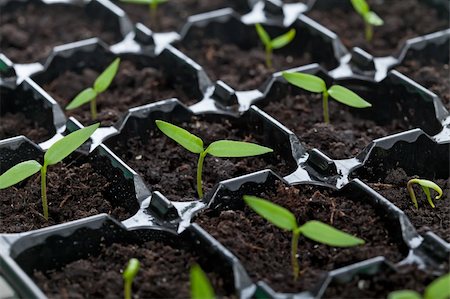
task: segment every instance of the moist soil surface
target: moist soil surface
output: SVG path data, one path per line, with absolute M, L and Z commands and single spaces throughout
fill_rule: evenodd
M 198 260 L 205 259 L 192 252 L 174 247 L 161 242 L 149 241 L 139 245 L 127 245 L 116 243 L 109 246 L 104 246 L 98 256 L 91 256 L 86 259 L 78 260 L 65 266 L 60 270 L 53 270 L 46 273 L 34 271 L 34 280 L 47 296 L 51 298 L 119 298 L 123 293 L 123 282 L 122 273 L 130 258 L 137 258 L 141 264 L 140 269 L 133 283 L 132 298 L 190 298 L 189 270 L 192 265 L 198 263 L 202 266 L 212 284 L 216 294 L 222 297 L 230 297 L 234 290 L 227 285 L 226 291 L 224 279 L 215 272 L 211 272 Z
M 125 60 L 120 63 L 118 72 L 108 89 L 96 98 L 98 115 L 96 122 L 100 121 L 102 126 L 108 126 L 112 125 L 131 108 L 169 98 L 176 97 L 186 104 L 192 104 L 195 100 L 188 98 L 179 85 L 172 82 L 165 76 L 163 72 L 152 67 L 140 67 L 131 61 Z M 59 102 L 63 109 L 84 89 L 93 85 L 100 72 L 90 68 L 86 68 L 78 72 L 66 71 L 57 78 L 43 86 L 46 91 Z M 90 104 L 86 104 L 73 110 L 65 111 L 68 116 L 73 116 L 85 124 L 92 123 L 90 108 Z
M 37 143 L 44 141 L 50 138 L 50 133 L 37 122 L 32 120 L 28 118 L 22 113 L 12 113 L 8 112 L 0 116 L 1 119 L 0 124 L 0 140 L 21 135 L 25 136 L 29 139 Z
M 348 283 L 339 284 L 337 283 L 332 283 L 327 289 L 323 297 L 324 298 L 386 298 L 390 292 L 401 290 L 414 290 L 423 295 L 426 286 L 438 277 L 436 277 L 413 266 L 402 266 L 398 271 L 390 270 L 390 269 L 371 276 L 362 274 L 363 275 L 358 275 Z
M 196 176 L 198 155 L 189 152 L 157 130 L 149 132 L 148 142 L 136 137 L 128 140 L 126 144 L 120 143 L 110 145 L 114 152 L 133 169 L 141 174 L 152 190 L 159 191 L 171 200 L 181 201 L 197 199 L 196 184 Z M 205 159 L 203 169 L 203 182 L 204 194 L 220 181 L 257 171 L 269 168 L 282 175 L 286 175 L 296 170 L 296 165 L 286 159 L 281 159 L 279 153 L 270 153 L 260 157 L 238 158 L 218 158 L 208 155 Z M 263 145 L 263 135 L 248 129 L 243 129 L 243 124 L 238 125 L 224 118 L 214 121 L 201 120 L 195 117 L 188 123 L 176 124 L 203 139 L 205 147 L 214 141 L 225 139 L 251 142 Z
M 386 177 L 379 182 L 369 183 L 370 186 L 406 213 L 406 214 L 419 233 L 423 234 L 429 231 L 433 232 L 450 243 L 450 179 L 437 179 L 431 180 L 443 189 L 443 196 L 439 199 L 433 199 L 438 194 L 431 190 L 433 203 L 435 204 L 435 209 L 430 206 L 420 186 L 415 186 L 414 188 L 419 208 L 415 208 L 406 188 L 406 184 L 410 179 L 418 177 L 408 176 L 403 169 L 398 168 L 388 172 Z
M 47 195 L 49 211 L 49 221 L 45 220 L 42 214 L 41 189 L 40 174 L 34 175 L 28 179 L 9 188 L 0 190 L 0 233 L 13 233 L 24 232 L 102 213 L 107 213 L 120 220 L 128 219 L 132 215 L 122 207 L 113 206 L 106 196 L 110 185 L 109 181 L 104 177 L 98 174 L 87 161 L 86 158 L 71 159 L 69 158 L 58 164 L 49 166 L 47 172 Z
M 399 261 L 403 256 L 393 241 L 389 236 L 388 225 L 380 218 L 369 204 L 364 202 L 368 198 L 360 198 L 360 201 L 354 201 L 337 193 L 309 186 L 302 186 L 298 189 L 293 187 L 288 188 L 279 183 L 276 192 L 271 191 L 260 194 L 256 194 L 288 209 L 295 214 L 298 224 L 301 225 L 310 220 L 318 220 L 332 225 L 336 228 L 366 240 L 366 245 L 349 248 L 337 248 L 323 245 L 300 236 L 298 255 L 300 274 L 298 281 L 293 281 L 292 267 L 290 262 L 291 242 L 291 233 L 280 230 L 259 216 L 248 207 L 238 202 L 241 199 L 236 199 L 236 208 L 232 210 L 207 210 L 194 220 L 235 254 L 240 260 L 254 281 L 262 280 L 269 284 L 274 290 L 281 292 L 299 292 L 311 289 L 317 285 L 325 272 L 376 256 L 383 255 L 393 261 Z
M 248 12 L 249 8 L 245 1 L 241 0 L 233 0 L 229 1 L 223 0 L 183 0 L 171 1 L 158 5 L 157 12 L 155 21 L 151 16 L 150 11 L 147 5 L 126 4 L 116 0 L 114 3 L 123 9 L 134 23 L 142 23 L 154 31 L 159 32 L 176 31 L 180 31 L 185 24 L 189 16 L 197 14 L 224 8 L 232 8 L 237 12 L 242 14 Z
M 333 159 L 343 159 L 353 157 L 361 151 L 375 139 L 409 129 L 405 122 L 394 119 L 389 124 L 377 125 L 374 121 L 367 119 L 358 117 L 355 113 L 351 113 L 349 109 L 343 105 L 338 103 L 333 100 L 329 99 L 330 124 L 324 123 L 323 119 L 322 96 L 301 91 L 295 94 L 290 93 L 284 97 L 279 101 L 272 101 L 262 109 L 278 120 L 297 135 L 302 143 L 308 148 L 315 148 L 319 149 Z
M 15 9 L 2 9 L 0 20 L 0 51 L 6 55 L 9 59 L 16 63 L 26 63 L 35 62 L 48 56 L 53 48 L 58 45 L 94 37 L 98 37 L 109 44 L 120 41 L 120 36 L 116 36 L 115 32 L 104 30 L 102 23 L 94 18 L 89 18 L 83 8 L 72 5 L 52 4 L 54 5 L 45 5 L 34 3 L 39 1 L 28 1 L 29 3 L 24 7 L 21 5 Z
M 397 70 L 414 80 L 440 97 L 447 109 L 450 110 L 450 74 L 449 63 L 444 63 L 431 59 L 426 61 L 420 60 L 407 59 L 401 65 L 397 67 Z
M 437 9 L 428 6 L 421 1 L 417 0 L 406 0 L 402 1 L 390 0 L 382 1 L 372 0 L 368 0 L 371 10 L 378 14 L 384 21 L 384 25 L 373 28 L 373 38 L 371 42 L 367 42 L 364 35 L 364 22 L 362 18 L 350 5 L 346 8 L 336 6 L 326 10 L 312 9 L 307 15 L 337 34 L 345 46 L 349 49 L 353 47 L 359 47 L 376 56 L 382 56 L 393 55 L 404 43 L 408 39 L 433 32 L 439 30 L 445 29 L 449 27 L 449 21 L 444 17 L 439 17 Z

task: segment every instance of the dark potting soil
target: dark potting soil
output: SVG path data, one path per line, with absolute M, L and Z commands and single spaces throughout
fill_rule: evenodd
M 157 9 L 156 21 L 151 19 L 149 8 L 147 5 L 126 4 L 116 0 L 115 3 L 125 11 L 133 22 L 137 23 L 137 22 L 145 24 L 151 29 L 156 32 L 179 31 L 185 24 L 189 16 L 215 10 L 229 7 L 240 13 L 244 13 L 250 11 L 246 1 L 238 0 L 184 0 L 170 1 L 160 4 Z
M 423 295 L 426 286 L 432 282 L 436 277 L 413 266 L 404 266 L 395 271 L 390 269 L 371 276 L 363 274 L 357 276 L 348 283 L 338 284 L 340 283 L 332 283 L 327 289 L 323 297 L 324 298 L 386 298 L 390 292 L 401 290 L 414 290 Z
M 207 260 L 193 252 L 188 251 L 182 248 L 177 248 L 161 242 L 149 241 L 139 245 L 127 245 L 116 243 L 110 246 L 104 246 L 99 255 L 89 257 L 85 259 L 75 261 L 58 270 L 51 270 L 46 273 L 34 271 L 34 280 L 49 298 L 118 298 L 123 297 L 123 282 L 122 273 L 130 258 L 137 258 L 141 264 L 140 269 L 133 283 L 132 298 L 190 298 L 189 270 L 192 265 L 198 263 L 204 267 L 200 260 Z M 203 268 L 213 286 L 215 293 L 221 297 L 229 297 L 234 293 L 231 285 L 215 272 L 209 272 L 213 269 Z
M 409 128 L 407 124 L 403 121 L 394 119 L 388 124 L 382 126 L 377 124 L 371 120 L 358 117 L 356 113 L 352 113 L 347 107 L 333 100 L 329 100 L 330 124 L 324 123 L 323 119 L 322 96 L 302 91 L 295 91 L 295 93 L 289 93 L 279 101 L 271 101 L 263 110 L 275 118 L 299 136 L 301 142 L 309 148 L 315 148 L 319 149 L 333 159 L 341 159 L 350 158 L 356 155 L 375 139 L 405 130 Z
M 110 182 L 95 171 L 85 158 L 81 157 L 75 160 L 69 158 L 56 165 L 49 166 L 47 172 L 47 195 L 49 211 L 49 221 L 45 220 L 42 215 L 41 188 L 40 174 L 35 175 L 24 181 L 9 188 L 0 190 L 0 233 L 13 233 L 24 232 L 102 213 L 107 213 L 120 220 L 125 220 L 131 216 L 130 212 L 119 206 L 113 206 L 108 199 L 108 190 L 110 186 Z
M 112 125 L 131 108 L 169 98 L 176 97 L 186 104 L 192 104 L 196 100 L 188 98 L 179 85 L 171 82 L 163 72 L 152 67 L 142 67 L 128 60 L 123 60 L 120 64 L 118 72 L 112 83 L 108 89 L 97 97 L 97 106 L 98 116 L 96 121 L 100 121 L 102 126 L 108 126 Z M 43 86 L 46 91 L 59 102 L 64 109 L 75 97 L 79 92 L 92 85 L 101 72 L 89 68 L 85 68 L 80 72 L 67 71 L 49 83 Z M 73 110 L 65 111 L 68 116 L 73 116 L 85 124 L 93 122 L 91 118 L 90 105 L 87 104 Z
M 405 60 L 401 65 L 397 67 L 397 70 L 414 80 L 440 97 L 447 109 L 450 109 L 450 74 L 449 63 L 444 63 L 431 59 L 425 61 L 419 60 L 414 60 Z
M 198 198 L 196 191 L 196 173 L 198 156 L 189 152 L 157 130 L 148 133 L 148 142 L 136 137 L 131 139 L 125 144 L 121 143 L 110 145 L 114 152 L 132 168 L 143 176 L 145 180 L 152 189 L 159 191 L 171 200 L 179 201 L 194 200 Z M 203 170 L 203 180 L 204 194 L 220 181 L 257 171 L 270 168 L 281 175 L 286 175 L 296 170 L 296 165 L 292 165 L 287 159 L 282 159 L 278 153 L 270 153 L 260 157 L 238 158 L 218 158 L 208 155 L 205 159 Z M 225 139 L 243 141 L 263 144 L 263 136 L 249 129 L 243 129 L 244 124 L 238 124 L 222 118 L 216 121 L 208 121 L 195 117 L 188 123 L 176 124 L 203 139 L 205 147 L 214 141 Z
M 300 237 L 299 244 L 298 257 L 301 273 L 297 282 L 293 280 L 290 258 L 291 246 L 291 233 L 285 232 L 277 228 L 259 216 L 248 207 L 238 202 L 234 210 L 208 210 L 197 217 L 195 221 L 235 254 L 240 260 L 254 281 L 262 280 L 269 284 L 275 290 L 281 292 L 298 292 L 313 289 L 327 271 L 380 255 L 384 255 L 393 261 L 399 261 L 403 256 L 389 235 L 387 226 L 377 214 L 370 204 L 366 203 L 367 198 L 360 198 L 356 202 L 338 193 L 325 190 L 310 186 L 302 186 L 298 188 L 290 187 L 279 184 L 275 193 L 271 191 L 256 195 L 270 200 L 288 209 L 295 214 L 299 225 L 311 220 L 319 220 L 365 240 L 366 245 L 349 248 L 339 248 L 331 247 Z
M 21 135 L 25 136 L 36 143 L 44 141 L 50 138 L 50 133 L 37 122 L 32 120 L 28 118 L 22 113 L 12 113 L 8 112 L 0 116 L 1 119 L 0 124 L 0 140 L 3 139 Z
M 415 186 L 414 188 L 418 203 L 419 208 L 416 209 L 411 200 L 406 187 L 407 182 L 414 177 L 407 175 L 403 169 L 399 168 L 388 172 L 386 178 L 377 182 L 371 182 L 370 186 L 402 210 L 403 210 L 419 233 L 423 234 L 428 231 L 432 231 L 450 243 L 450 179 L 434 179 L 433 181 L 440 186 L 443 191 L 443 196 L 439 199 L 433 199 L 438 194 L 431 190 L 433 202 L 435 205 L 435 209 L 430 206 L 420 186 Z
M 17 5 L 15 10 L 2 9 L 0 20 L 0 49 L 8 58 L 17 63 L 26 63 L 35 62 L 49 55 L 54 46 L 94 37 L 99 37 L 104 41 L 108 43 L 113 43 L 119 41 L 120 37 L 112 31 L 108 31 L 103 27 L 102 23 L 94 18 L 89 18 L 83 8 L 72 5 L 55 4 L 49 5 L 44 5 L 37 3 L 39 1 L 28 1 L 27 6 Z
M 350 5 L 346 8 L 336 6 L 325 10 L 312 9 L 307 15 L 337 34 L 345 46 L 349 49 L 353 47 L 359 47 L 376 56 L 382 56 L 393 55 L 404 43 L 407 39 L 444 29 L 449 28 L 449 21 L 445 18 L 438 17 L 438 10 L 428 6 L 420 0 L 405 0 L 401 1 L 391 0 L 380 1 L 374 0 L 368 0 L 371 10 L 378 14 L 384 21 L 384 25 L 378 27 L 374 27 L 373 39 L 370 43 L 366 41 L 364 34 L 364 22 L 360 15 L 356 13 Z

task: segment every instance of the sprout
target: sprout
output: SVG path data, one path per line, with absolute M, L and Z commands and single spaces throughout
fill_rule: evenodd
M 387 299 L 446 299 L 450 298 L 450 273 L 448 273 L 436 279 L 428 285 L 425 289 L 423 298 L 418 292 L 411 290 L 400 290 L 392 292 L 388 295 Z
M 279 228 L 292 232 L 291 258 L 294 280 L 298 279 L 299 267 L 297 258 L 298 246 L 298 240 L 301 234 L 312 240 L 326 245 L 338 247 L 350 247 L 360 245 L 365 243 L 364 240 L 360 239 L 319 221 L 314 220 L 306 222 L 304 225 L 298 226 L 295 215 L 288 210 L 267 200 L 252 196 L 245 195 L 243 198 L 246 203 L 258 214 Z
M 429 191 L 430 188 L 434 190 L 439 194 L 434 198 L 438 199 L 442 197 L 443 191 L 438 185 L 431 181 L 423 179 L 412 179 L 408 181 L 407 185 L 407 189 L 411 198 L 412 201 L 415 207 L 418 209 L 418 203 L 414 192 L 413 185 L 413 184 L 417 184 L 420 185 L 426 196 L 429 203 L 432 207 L 432 208 L 436 208 L 431 198 L 430 189 Z
M 202 181 L 202 172 L 204 160 L 207 154 L 217 157 L 225 158 L 254 156 L 272 152 L 272 149 L 252 143 L 228 140 L 221 140 L 213 142 L 205 149 L 202 139 L 179 127 L 169 123 L 160 120 L 156 120 L 156 125 L 163 133 L 189 151 L 195 154 L 199 154 L 197 173 L 197 191 L 199 198 L 203 198 Z
M 46 185 L 46 181 L 47 167 L 58 163 L 68 156 L 86 141 L 94 132 L 98 128 L 99 124 L 95 124 L 76 131 L 55 142 L 47 151 L 44 156 L 44 164 L 42 165 L 38 162 L 34 160 L 30 160 L 19 163 L 8 170 L 0 176 L 0 189 L 5 189 L 23 180 L 40 171 L 41 171 L 41 194 L 43 209 L 43 215 L 46 220 L 48 220 L 47 190 Z
M 71 110 L 77 108 L 86 103 L 90 102 L 91 116 L 94 121 L 97 117 L 96 97 L 100 94 L 104 92 L 109 86 L 117 73 L 120 62 L 120 58 L 116 58 L 97 78 L 94 83 L 94 86 L 86 89 L 82 91 L 67 105 L 66 110 Z
M 325 81 L 319 77 L 314 75 L 302 73 L 295 73 L 283 72 L 282 74 L 285 79 L 291 84 L 308 91 L 318 93 L 322 93 L 323 103 L 323 115 L 325 123 L 329 123 L 328 101 L 328 97 L 330 96 L 337 101 L 348 106 L 356 108 L 364 108 L 371 107 L 372 105 L 350 90 L 342 86 L 338 85 L 334 85 L 327 89 Z
M 206 275 L 199 265 L 196 264 L 191 267 L 190 273 L 191 293 L 191 299 L 214 299 L 215 297 L 214 291 Z
M 266 65 L 268 68 L 272 68 L 272 53 L 273 49 L 279 49 L 285 46 L 291 42 L 294 38 L 296 34 L 296 30 L 294 29 L 289 30 L 288 32 L 275 38 L 272 40 L 268 34 L 265 30 L 260 24 L 256 24 L 256 30 L 259 37 L 265 47 L 266 57 Z
M 372 41 L 373 33 L 373 26 L 380 26 L 384 24 L 383 20 L 374 12 L 370 10 L 369 6 L 366 1 L 367 0 L 351 0 L 351 2 L 356 12 L 363 18 L 365 25 L 365 37 L 368 42 Z
M 140 263 L 138 259 L 134 258 L 133 258 L 129 260 L 129 261 L 126 268 L 123 272 L 124 290 L 124 299 L 131 299 L 132 284 L 134 279 L 136 276 L 140 268 Z
M 157 11 L 158 5 L 164 3 L 168 1 L 169 0 L 120 0 L 121 2 L 128 3 L 146 5 L 148 5 L 150 14 L 150 18 L 152 22 L 157 22 Z

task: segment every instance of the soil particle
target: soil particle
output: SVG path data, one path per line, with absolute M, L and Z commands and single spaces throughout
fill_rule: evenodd
M 50 138 L 49 133 L 46 129 L 42 127 L 39 123 L 28 118 L 22 113 L 12 113 L 8 112 L 0 116 L 1 119 L 0 124 L 0 140 L 21 135 L 25 136 L 29 139 L 37 143 L 44 141 Z

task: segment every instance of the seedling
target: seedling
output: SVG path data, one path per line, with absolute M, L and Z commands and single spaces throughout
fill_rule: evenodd
M 325 123 L 329 124 L 329 119 L 328 98 L 330 96 L 337 101 L 348 106 L 356 108 L 364 108 L 371 107 L 372 105 L 352 91 L 340 85 L 332 85 L 328 90 L 325 81 L 319 77 L 314 75 L 302 73 L 297 73 L 283 72 L 282 75 L 290 84 L 314 93 L 322 93 L 323 115 Z
M 388 295 L 388 299 L 446 299 L 450 298 L 450 272 L 436 279 L 428 285 L 425 289 L 424 295 L 422 296 L 418 292 L 411 290 L 401 290 L 392 292 Z
M 86 89 L 82 91 L 66 106 L 66 110 L 71 110 L 79 107 L 89 102 L 90 102 L 91 117 L 94 121 L 97 117 L 97 109 L 96 100 L 97 96 L 105 91 L 109 87 L 117 72 L 119 67 L 120 62 L 120 58 L 116 58 L 97 78 L 94 83 L 94 86 Z
M 47 195 L 46 180 L 47 168 L 48 166 L 57 164 L 69 155 L 85 142 L 94 132 L 99 126 L 99 124 L 95 124 L 74 132 L 55 142 L 47 151 L 44 156 L 44 164 L 42 165 L 38 162 L 34 160 L 28 160 L 15 165 L 0 176 L 0 189 L 4 189 L 16 184 L 33 175 L 39 171 L 41 172 L 41 194 L 43 210 L 43 215 L 46 220 L 48 220 L 48 212 Z
M 299 266 L 297 258 L 298 246 L 298 241 L 301 234 L 312 240 L 326 245 L 338 247 L 350 247 L 365 244 L 364 240 L 360 239 L 319 221 L 313 220 L 309 221 L 302 225 L 298 226 L 295 215 L 285 208 L 266 200 L 253 196 L 244 195 L 243 200 L 258 214 L 279 228 L 292 232 L 291 258 L 294 280 L 298 279 L 299 271 Z
M 148 5 L 149 9 L 150 17 L 151 21 L 155 23 L 157 22 L 157 18 L 158 14 L 157 13 L 158 5 L 164 3 L 168 1 L 169 0 L 121 0 L 121 2 L 127 3 L 144 5 Z
M 204 272 L 199 265 L 196 264 L 191 267 L 190 273 L 191 295 L 191 299 L 213 299 L 216 297 L 213 289 L 209 280 Z
M 413 203 L 417 210 L 418 208 L 418 203 L 415 194 L 413 186 L 413 184 L 417 184 L 420 185 L 427 198 L 428 201 L 432 208 L 436 208 L 431 198 L 430 189 L 430 188 L 436 191 L 439 195 L 434 198 L 439 199 L 443 195 L 443 191 L 442 190 L 438 185 L 431 181 L 423 179 L 412 179 L 408 181 L 407 185 L 407 189 Z
M 271 39 L 269 35 L 265 30 L 260 24 L 256 24 L 255 26 L 258 35 L 265 47 L 266 59 L 266 64 L 267 68 L 272 68 L 272 55 L 273 49 L 278 49 L 282 48 L 291 42 L 294 38 L 296 34 L 296 30 L 294 29 L 289 30 L 288 32 L 273 39 Z
M 204 160 L 207 154 L 217 157 L 223 158 L 244 157 L 260 155 L 274 151 L 272 149 L 252 143 L 228 140 L 221 140 L 213 142 L 205 149 L 202 139 L 184 129 L 169 123 L 160 120 L 156 120 L 157 127 L 167 136 L 192 153 L 199 155 L 197 170 L 197 191 L 199 198 L 203 198 L 202 179 L 202 172 Z
M 138 259 L 134 258 L 133 258 L 129 260 L 129 261 L 126 268 L 123 272 L 124 290 L 124 299 L 130 299 L 133 297 L 131 296 L 132 290 L 132 284 L 140 268 L 140 263 Z
M 366 1 L 367 0 L 351 0 L 353 7 L 358 14 L 363 18 L 365 25 L 365 37 L 368 42 L 372 41 L 373 33 L 373 26 L 380 26 L 384 24 L 384 21 L 374 12 L 370 10 L 369 6 Z

